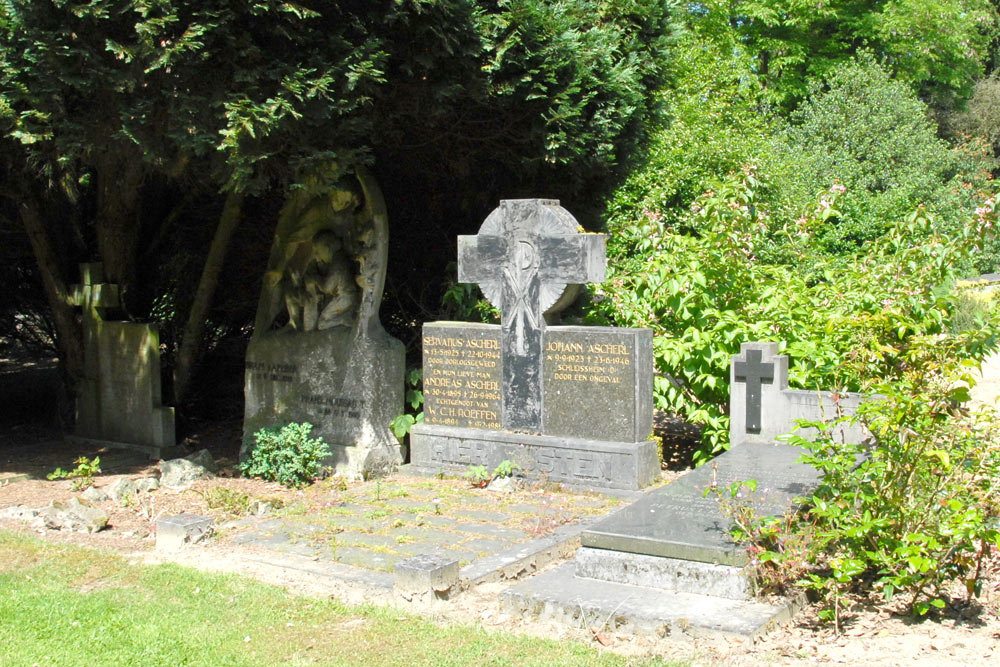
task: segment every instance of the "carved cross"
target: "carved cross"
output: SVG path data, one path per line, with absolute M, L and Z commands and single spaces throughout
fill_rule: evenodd
M 458 281 L 479 283 L 485 295 L 501 312 L 502 426 L 505 430 L 540 432 L 542 425 L 542 333 L 545 327 L 545 313 L 556 306 L 567 285 L 603 281 L 605 277 L 605 235 L 579 233 L 575 219 L 554 200 L 531 199 L 527 200 L 504 200 L 482 225 L 477 236 L 459 236 Z
M 760 349 L 748 349 L 746 353 L 746 361 L 734 361 L 734 368 L 735 380 L 746 383 L 746 432 L 760 433 L 761 429 L 762 411 L 762 397 L 761 393 L 762 383 L 771 384 L 774 380 L 774 363 L 762 363 L 762 354 Z

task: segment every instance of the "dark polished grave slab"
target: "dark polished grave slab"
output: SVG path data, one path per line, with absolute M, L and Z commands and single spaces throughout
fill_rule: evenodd
M 734 543 L 728 531 L 732 521 L 721 510 L 715 494 L 704 492 L 715 483 L 725 494 L 733 482 L 755 479 L 758 489 L 747 497 L 761 516 L 783 513 L 792 506 L 795 498 L 806 496 L 818 485 L 820 475 L 815 468 L 797 461 L 804 451 L 788 445 L 745 443 L 719 456 L 711 463 L 694 470 L 668 485 L 650 493 L 642 499 L 596 524 L 582 534 L 582 545 L 587 547 L 740 567 L 748 563 L 745 548 Z

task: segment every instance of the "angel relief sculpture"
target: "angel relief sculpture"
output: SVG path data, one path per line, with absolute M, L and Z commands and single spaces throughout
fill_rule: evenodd
M 324 330 L 339 327 L 355 328 L 361 334 L 378 322 L 378 308 L 384 283 L 387 236 L 387 223 L 381 196 L 371 176 L 359 166 L 353 175 L 346 175 L 333 164 L 309 174 L 291 195 L 281 214 L 263 286 L 255 324 L 256 333 Z

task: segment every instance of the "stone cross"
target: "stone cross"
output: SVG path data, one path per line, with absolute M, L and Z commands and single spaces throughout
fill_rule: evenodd
M 734 361 L 734 376 L 737 381 L 746 382 L 746 428 L 747 432 L 759 433 L 761 429 L 762 410 L 761 393 L 762 383 L 771 384 L 774 380 L 774 363 L 762 363 L 762 351 L 758 349 L 747 349 L 746 354 L 746 361 Z
M 568 285 L 603 281 L 605 277 L 605 235 L 580 233 L 575 219 L 556 200 L 528 199 L 524 200 L 505 200 L 487 217 L 476 236 L 460 236 L 458 242 L 458 281 L 478 283 L 489 301 L 501 311 L 501 386 L 502 429 L 512 431 L 540 432 L 542 427 L 542 336 L 545 326 L 544 314 L 558 310 L 560 298 Z
M 70 305 L 83 306 L 84 318 L 101 319 L 102 311 L 109 308 L 117 308 L 120 304 L 120 297 L 118 285 L 103 283 L 103 264 L 99 263 L 85 263 L 80 265 L 81 275 L 81 284 L 73 286 L 73 290 L 68 299 Z

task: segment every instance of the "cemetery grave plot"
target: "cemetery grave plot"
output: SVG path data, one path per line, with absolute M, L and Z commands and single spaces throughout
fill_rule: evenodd
M 518 463 L 529 476 L 591 488 L 635 490 L 653 483 L 660 469 L 656 444 L 651 440 L 653 411 L 652 331 L 648 329 L 550 325 L 560 310 L 574 299 L 582 283 L 603 281 L 605 274 L 605 236 L 580 232 L 573 216 L 552 199 L 505 200 L 485 219 L 477 235 L 458 237 L 459 281 L 479 283 L 485 296 L 501 311 L 501 325 L 442 322 L 424 323 L 422 335 L 424 397 L 424 421 L 411 429 L 411 460 L 417 470 L 429 473 L 480 465 L 492 470 L 505 459 Z
M 271 549 L 277 552 L 321 554 L 324 560 L 386 571 L 399 559 L 444 546 L 465 564 L 504 548 L 543 536 L 567 524 L 597 516 L 621 504 L 619 499 L 600 495 L 565 492 L 556 486 L 538 486 L 502 493 L 474 488 L 466 478 L 431 479 L 397 474 L 379 481 L 343 482 L 338 479 L 322 480 L 300 491 L 285 488 L 275 483 L 239 477 L 233 459 L 220 458 L 218 476 L 195 482 L 189 490 L 178 492 L 163 488 L 140 494 L 122 504 L 111 500 L 95 503 L 110 516 L 108 527 L 92 535 L 43 530 L 47 538 L 99 545 L 123 551 L 152 550 L 155 542 L 155 519 L 185 513 L 213 517 L 216 533 L 211 545 Z M 93 478 L 95 488 L 108 489 L 120 478 L 138 479 L 157 476 L 157 467 L 141 454 L 118 449 L 82 449 L 74 442 L 54 441 L 42 448 L 37 441 L 0 452 L 0 478 L 14 480 L 0 486 L 0 510 L 20 505 L 35 509 L 82 495 L 71 480 L 48 481 L 44 476 L 58 467 L 69 468 L 77 456 L 101 457 L 103 473 Z M 2 519 L 0 528 L 34 533 L 34 528 L 24 521 Z M 240 428 L 236 423 L 215 435 L 235 441 L 232 432 Z M 262 501 L 275 508 L 265 515 L 253 514 Z M 211 445 L 218 451 L 222 443 Z

